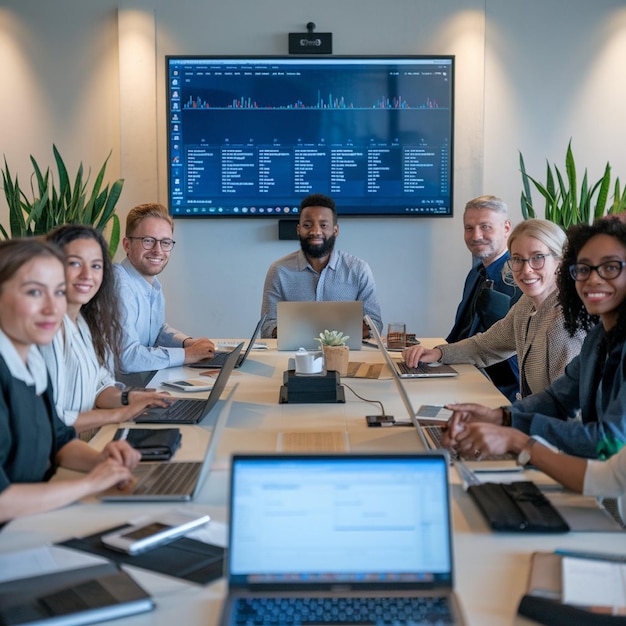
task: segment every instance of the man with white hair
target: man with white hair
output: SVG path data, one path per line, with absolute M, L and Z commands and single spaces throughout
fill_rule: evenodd
M 474 258 L 480 260 L 467 274 L 462 299 L 458 307 L 453 327 L 446 339 L 450 344 L 486 330 L 497 321 L 505 316 L 509 309 L 521 297 L 521 292 L 512 281 L 504 281 L 503 269 L 508 258 L 507 240 L 512 228 L 511 222 L 508 218 L 507 205 L 500 199 L 494 196 L 480 196 L 469 201 L 466 205 L 463 218 L 465 243 Z M 502 393 L 513 401 L 519 388 L 519 374 L 516 355 L 508 360 L 486 368 L 486 372 Z

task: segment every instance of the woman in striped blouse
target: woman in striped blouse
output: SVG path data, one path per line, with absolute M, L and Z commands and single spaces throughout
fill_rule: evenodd
M 48 233 L 47 240 L 61 248 L 65 256 L 67 313 L 59 330 L 50 344 L 40 347 L 53 383 L 56 407 L 60 417 L 68 425 L 73 426 L 78 433 L 84 433 L 108 423 L 119 423 L 133 419 L 149 406 L 164 406 L 167 394 L 150 391 L 124 391 L 117 385 L 111 370 L 115 363 L 120 343 L 120 333 L 118 305 L 114 282 L 115 278 L 106 242 L 97 230 L 88 225 L 66 224 Z

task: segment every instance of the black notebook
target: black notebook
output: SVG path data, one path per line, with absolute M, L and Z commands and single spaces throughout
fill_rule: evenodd
M 145 590 L 135 582 L 133 578 L 115 564 L 110 562 L 105 564 L 56 572 L 33 577 L 3 582 L 0 586 L 0 623 L 10 625 L 41 623 L 49 622 L 61 626 L 77 626 L 118 618 L 152 610 L 154 606 L 153 600 Z
M 126 440 L 134 448 L 142 453 L 141 461 L 162 461 L 169 460 L 177 449 L 180 447 L 182 437 L 179 428 L 119 428 L 115 434 L 112 440 Z
M 532 481 L 517 481 L 512 483 L 487 483 L 470 485 L 467 491 L 479 508 L 492 529 L 498 531 L 541 532 L 569 532 L 569 526 L 559 512 Z
M 119 564 L 126 564 L 204 585 L 223 576 L 223 564 L 225 549 L 217 545 L 209 544 L 187 537 L 181 537 L 171 543 L 157 547 L 147 552 L 135 555 L 131 555 L 116 551 L 103 544 L 100 538 L 104 535 L 125 526 L 121 525 L 103 530 L 91 535 L 79 538 L 72 538 L 62 542 L 58 545 L 102 557 Z

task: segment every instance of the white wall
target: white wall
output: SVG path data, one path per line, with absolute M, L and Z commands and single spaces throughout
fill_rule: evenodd
M 338 246 L 369 261 L 376 278 L 385 321 L 402 320 L 421 335 L 442 336 L 449 331 L 470 257 L 462 242 L 462 208 L 467 199 L 486 192 L 502 196 L 510 205 L 515 220 L 519 219 L 518 150 L 522 150 L 529 170 L 541 177 L 546 159 L 561 162 L 570 136 L 579 162 L 597 177 L 608 159 L 626 182 L 625 127 L 621 113 L 626 87 L 621 66 L 626 46 L 626 9 L 620 0 L 524 0 L 392 0 L 384 4 L 373 0 L 318 0 L 314 5 L 301 0 L 227 1 L 102 0 L 93 4 L 78 0 L 4 0 L 0 6 L 0 57 L 4 69 L 0 90 L 0 148 L 12 170 L 25 179 L 30 174 L 29 153 L 42 162 L 51 162 L 51 144 L 57 143 L 72 170 L 81 161 L 96 168 L 111 150 L 108 175 L 126 179 L 119 210 L 123 217 L 132 205 L 155 199 L 166 203 L 164 56 L 168 54 L 286 54 L 288 32 L 302 30 L 308 21 L 315 21 L 320 31 L 333 31 L 335 54 L 451 53 L 457 55 L 454 219 L 343 218 Z M 176 249 L 162 278 L 168 299 L 168 321 L 195 335 L 246 336 L 258 317 L 265 270 L 272 260 L 294 249 L 294 242 L 279 242 L 275 220 L 177 220 Z M 392 259 L 396 255 L 405 262 L 401 270 Z M 0 198 L 0 217 L 6 214 L 4 198 Z

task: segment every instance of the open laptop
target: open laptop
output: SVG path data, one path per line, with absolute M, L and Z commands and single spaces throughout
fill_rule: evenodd
M 213 357 L 209 359 L 205 359 L 187 366 L 195 368 L 222 368 L 232 350 L 222 350 L 215 352 Z M 259 335 L 266 316 L 265 314 L 258 322 L 250 340 L 244 352 L 241 353 L 234 366 L 234 368 L 238 368 L 242 366 L 250 353 Z
M 217 414 L 214 425 L 211 431 L 209 443 L 202 462 L 184 461 L 142 462 L 133 469 L 133 482 L 122 489 L 115 487 L 100 494 L 100 500 L 105 501 L 126 501 L 130 502 L 145 501 L 188 501 L 193 500 L 205 481 L 213 463 L 222 433 L 226 425 L 230 411 L 231 399 Z M 232 399 L 233 390 L 230 395 Z
M 440 423 L 429 423 L 428 419 L 420 420 L 407 392 L 398 371 L 390 365 L 395 383 L 408 415 L 415 428 L 419 440 L 425 450 L 442 450 L 441 437 L 444 426 Z M 473 471 L 486 471 L 490 472 L 499 471 L 518 471 L 522 468 L 517 465 L 516 458 L 512 453 L 493 457 L 488 456 L 479 458 L 463 459 L 466 466 Z M 379 348 L 388 362 L 392 359 L 386 351 L 379 335 L 370 319 L 366 316 L 366 322 L 370 327 L 377 341 Z
M 421 363 L 415 368 L 408 367 L 402 360 L 394 359 L 391 357 L 385 346 L 381 335 L 369 316 L 365 316 L 365 320 L 380 351 L 392 372 L 401 378 L 436 378 L 458 376 L 458 372 L 450 366 L 438 363 Z
M 178 399 L 169 406 L 165 407 L 150 407 L 133 419 L 134 423 L 163 423 L 186 424 L 197 424 L 205 418 L 218 401 L 234 368 L 243 346 L 243 341 L 229 354 L 207 398 L 203 399 Z
M 308 349 L 319 349 L 319 342 L 315 339 L 325 330 L 337 330 L 349 337 L 346 345 L 352 350 L 360 350 L 362 345 L 363 329 L 363 303 L 359 301 L 283 301 L 277 303 L 277 350 L 297 350 L 301 347 Z
M 447 617 L 427 623 L 464 624 L 460 606 L 453 589 L 453 556 L 447 455 L 443 452 L 414 454 L 233 455 L 231 474 L 228 576 L 228 594 L 222 610 L 220 626 L 233 626 L 240 623 L 284 623 L 276 615 L 287 604 L 287 611 L 298 616 L 298 624 L 363 624 L 363 613 L 373 625 L 377 613 L 394 616 L 394 625 L 426 623 L 421 610 L 430 614 L 448 611 Z M 344 622 L 334 612 L 338 606 L 348 607 Z M 255 614 L 261 610 L 272 612 L 267 621 Z

